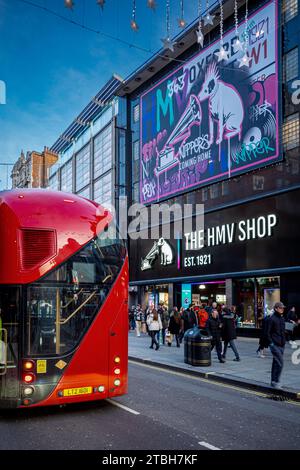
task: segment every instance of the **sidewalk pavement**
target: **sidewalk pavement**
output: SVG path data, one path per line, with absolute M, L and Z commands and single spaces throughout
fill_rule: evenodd
M 129 359 L 168 368 L 202 377 L 208 378 L 215 381 L 231 383 L 246 388 L 252 388 L 276 395 L 285 396 L 288 398 L 300 400 L 300 364 L 297 365 L 292 363 L 292 355 L 295 351 L 288 342 L 286 345 L 284 359 L 284 368 L 282 373 L 281 382 L 283 386 L 283 390 L 275 390 L 270 387 L 271 377 L 272 355 L 269 350 L 265 350 L 266 358 L 258 358 L 256 352 L 258 345 L 258 340 L 250 338 L 239 338 L 235 341 L 240 355 L 241 362 L 234 362 L 234 352 L 229 348 L 227 352 L 225 364 L 219 363 L 215 350 L 212 353 L 212 365 L 209 367 L 196 367 L 184 363 L 184 344 L 177 348 L 174 339 L 173 346 L 161 345 L 159 350 L 149 349 L 151 341 L 149 336 L 141 334 L 140 338 L 136 336 L 135 332 L 131 330 L 129 333 Z M 300 360 L 300 341 L 297 349 L 299 352 L 298 357 Z

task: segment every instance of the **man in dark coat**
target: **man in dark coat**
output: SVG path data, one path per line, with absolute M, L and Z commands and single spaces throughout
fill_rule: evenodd
M 226 359 L 226 354 L 228 345 L 229 343 L 235 355 L 234 361 L 240 362 L 240 358 L 235 342 L 236 337 L 235 315 L 231 312 L 229 308 L 225 307 L 222 312 L 222 337 L 224 342 L 223 359 Z
M 273 357 L 272 369 L 271 374 L 271 386 L 275 388 L 281 388 L 280 381 L 280 377 L 282 372 L 283 366 L 283 360 L 285 344 L 285 323 L 283 315 L 285 307 L 282 302 L 277 302 L 274 306 L 274 313 L 270 318 L 268 322 L 267 331 L 267 335 Z
M 207 329 L 209 333 L 212 337 L 212 350 L 215 346 L 217 352 L 218 358 L 220 363 L 225 363 L 225 361 L 222 357 L 222 351 L 221 332 L 221 328 L 222 326 L 217 309 L 213 309 L 211 314 L 207 321 L 206 326 Z

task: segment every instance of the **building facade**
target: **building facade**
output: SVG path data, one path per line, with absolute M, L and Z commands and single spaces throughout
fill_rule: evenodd
M 115 208 L 118 215 L 119 201 L 126 195 L 125 150 L 127 135 L 127 105 L 126 99 L 115 96 L 115 91 L 122 81 L 119 77 L 113 76 L 53 145 L 51 149 L 59 154 L 59 161 L 51 170 L 49 184 L 50 188 L 76 194 L 95 201 L 109 208 Z
M 128 151 L 131 203 L 142 203 L 149 211 L 160 202 L 171 208 L 176 204 L 183 209 L 187 206 L 192 208 L 186 217 L 171 210 L 171 233 L 165 233 L 163 216 L 154 223 L 150 216 L 144 217 L 138 228 L 129 228 L 131 303 L 149 304 L 163 301 L 169 308 L 214 300 L 238 307 L 240 334 L 256 334 L 263 317 L 271 311 L 275 302 L 281 299 L 289 306 L 300 308 L 300 252 L 298 240 L 300 180 L 299 151 L 300 144 L 299 125 L 299 49 L 300 41 L 298 0 L 251 2 L 251 9 L 245 23 L 245 2 L 239 2 L 239 26 L 234 21 L 234 2 L 224 2 L 224 48 L 228 53 L 227 60 L 220 60 L 220 7 L 211 12 L 215 17 L 214 24 L 204 26 L 204 48 L 200 48 L 196 37 L 197 22 L 175 40 L 174 52 L 162 50 L 127 79 L 117 93 L 129 99 L 132 136 L 131 147 Z M 246 59 L 249 65 L 243 66 L 244 54 L 235 42 L 238 38 L 248 46 Z M 186 230 L 176 223 L 186 221 L 190 224 Z
M 14 165 L 11 174 L 12 182 L 12 188 L 47 188 L 49 181 L 49 176 L 50 168 L 58 161 L 58 155 L 54 152 L 45 147 L 42 153 L 34 151 L 26 153 L 26 158 L 22 150 L 20 157 Z

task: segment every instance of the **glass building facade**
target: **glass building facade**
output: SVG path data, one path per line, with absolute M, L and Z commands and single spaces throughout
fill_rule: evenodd
M 59 159 L 56 165 L 51 168 L 48 188 L 73 193 L 92 200 L 110 209 L 115 208 L 118 214 L 119 199 L 126 194 L 125 152 L 127 135 L 127 112 L 126 99 L 115 97 L 112 89 L 108 100 L 106 95 L 109 83 L 103 88 L 106 98 L 105 102 L 94 99 L 74 122 L 57 141 L 53 146 L 59 152 Z M 81 115 L 93 115 L 83 122 Z M 78 121 L 80 124 L 79 129 L 75 128 Z M 98 105 L 95 110 L 95 101 Z M 102 96 L 100 91 L 99 96 Z

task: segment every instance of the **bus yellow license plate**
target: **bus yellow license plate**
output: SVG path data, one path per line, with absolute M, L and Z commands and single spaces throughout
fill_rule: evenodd
M 63 396 L 65 397 L 83 395 L 92 394 L 93 390 L 92 387 L 83 387 L 79 388 L 67 389 L 63 390 Z

